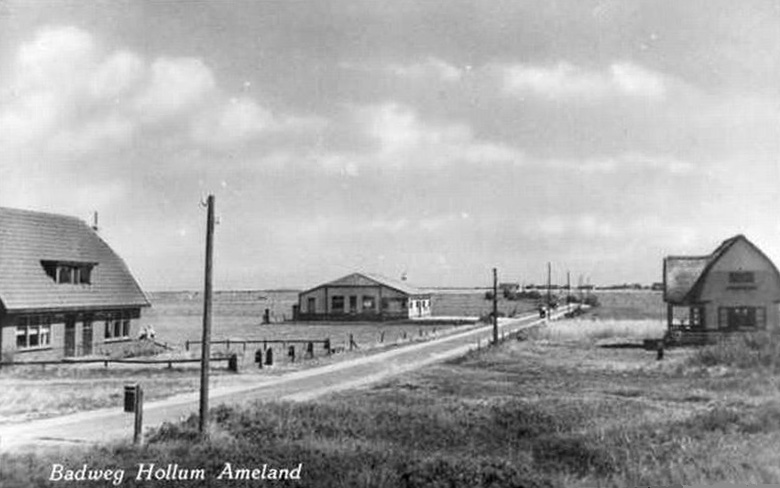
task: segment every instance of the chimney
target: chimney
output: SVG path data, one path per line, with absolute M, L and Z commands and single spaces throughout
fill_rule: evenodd
M 98 213 L 96 210 L 93 214 L 93 220 L 92 229 L 96 232 L 100 231 L 99 230 L 98 221 Z

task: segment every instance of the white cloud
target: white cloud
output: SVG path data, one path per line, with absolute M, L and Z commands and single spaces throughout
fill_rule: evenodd
M 150 67 L 150 76 L 146 85 L 136 98 L 134 106 L 146 120 L 157 120 L 172 117 L 205 103 L 215 94 L 216 84 L 212 72 L 201 60 L 194 58 L 183 58 L 175 59 L 161 58 L 154 61 Z
M 510 95 L 522 97 L 530 95 L 534 95 L 556 100 L 595 100 L 610 96 L 619 96 L 659 100 L 665 97 L 668 83 L 665 76 L 630 62 L 614 62 L 605 72 L 586 69 L 564 61 L 552 66 L 538 66 L 523 64 L 508 65 L 498 67 L 504 92 Z
M 436 79 L 445 82 L 455 82 L 460 81 L 464 74 L 464 70 L 435 57 L 429 57 L 425 61 L 407 64 L 391 64 L 385 69 L 395 75 L 402 78 L 417 80 L 424 79 Z
M 202 59 L 190 57 L 163 57 L 149 59 L 127 49 L 104 50 L 90 33 L 75 27 L 51 27 L 40 30 L 27 42 L 19 46 L 7 65 L 1 67 L 6 76 L 0 82 L 0 191 L 3 205 L 34 207 L 57 204 L 65 211 L 81 212 L 80 204 L 91 208 L 124 198 L 120 176 L 129 170 L 122 165 L 155 164 L 166 150 L 178 151 L 184 146 L 194 153 L 204 146 L 225 152 L 235 143 L 250 140 L 271 131 L 307 130 L 323 122 L 318 118 L 275 115 L 248 96 L 232 97 L 219 88 L 215 73 Z M 158 147 L 158 159 L 147 162 L 126 150 L 135 140 L 143 140 L 145 147 Z M 90 178 L 73 177 L 90 170 Z M 140 175 L 145 169 L 135 168 Z M 180 152 L 172 156 L 181 159 Z
M 344 69 L 369 73 L 389 74 L 406 80 L 423 81 L 435 80 L 447 83 L 456 82 L 461 80 L 470 67 L 461 68 L 436 57 L 430 56 L 421 61 L 402 63 L 395 62 L 387 63 L 374 62 L 368 63 L 341 62 L 339 66 Z
M 469 126 L 461 123 L 427 124 L 423 122 L 411 108 L 394 103 L 387 103 L 359 109 L 358 117 L 363 123 L 367 135 L 378 143 L 380 149 L 372 157 L 380 164 L 394 166 L 410 164 L 437 166 L 461 162 L 488 164 L 489 163 L 509 163 L 521 161 L 523 156 L 517 149 L 502 143 L 481 141 L 475 137 Z
M 591 214 L 573 215 L 553 215 L 542 218 L 537 224 L 536 231 L 544 236 L 556 238 L 569 237 L 577 236 L 587 238 L 612 237 L 619 235 L 618 229 L 611 223 L 597 216 Z
M 694 168 L 694 164 L 670 156 L 656 155 L 647 155 L 636 152 L 628 152 L 614 156 L 610 156 L 563 160 L 559 159 L 542 163 L 548 167 L 588 174 L 598 173 L 609 174 L 633 172 L 654 171 L 677 175 L 690 173 Z

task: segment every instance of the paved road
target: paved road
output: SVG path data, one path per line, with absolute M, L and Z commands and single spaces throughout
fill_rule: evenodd
M 210 391 L 210 405 L 237 404 L 258 400 L 287 400 L 300 401 L 312 399 L 325 394 L 370 384 L 400 373 L 416 369 L 426 365 L 460 356 L 480 345 L 484 347 L 492 336 L 492 326 L 481 326 L 425 342 L 412 344 L 331 364 L 260 380 L 257 384 L 215 388 Z M 122 412 L 121 406 L 0 427 L 0 451 L 19 448 L 71 443 L 98 443 L 132 437 L 134 415 Z M 194 392 L 144 404 L 144 427 L 158 426 L 165 421 L 174 421 L 188 416 L 198 409 L 198 393 Z M 502 319 L 499 324 L 501 333 L 506 334 L 543 323 L 535 314 L 513 319 Z M 563 309 L 552 316 L 556 318 L 564 313 Z

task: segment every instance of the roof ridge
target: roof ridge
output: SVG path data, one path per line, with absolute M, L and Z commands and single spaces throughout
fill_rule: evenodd
M 81 218 L 74 216 L 70 215 L 51 212 L 40 211 L 36 210 L 24 209 L 0 206 L 0 212 L 12 212 L 44 216 L 53 217 L 71 220 L 75 220 L 83 223 L 87 225 L 85 220 Z

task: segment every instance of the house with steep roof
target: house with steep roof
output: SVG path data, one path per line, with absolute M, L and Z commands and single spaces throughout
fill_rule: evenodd
M 670 332 L 717 333 L 739 331 L 750 331 L 776 327 L 780 324 L 780 274 L 772 261 L 756 246 L 743 235 L 738 235 L 723 241 L 710 255 L 696 256 L 669 256 L 663 260 L 663 278 L 664 300 L 667 305 L 667 322 Z
M 124 262 L 97 233 L 94 229 L 78 218 L 62 215 L 6 208 L 0 208 L 0 350 L 4 360 L 54 359 L 117 352 L 125 348 L 136 334 L 142 309 L 151 305 Z
M 373 321 L 394 320 L 427 317 L 431 315 L 431 294 L 402 281 L 394 280 L 374 273 L 353 273 L 333 281 L 322 284 L 300 293 L 298 303 L 294 308 L 294 316 L 299 320 L 369 320 Z

